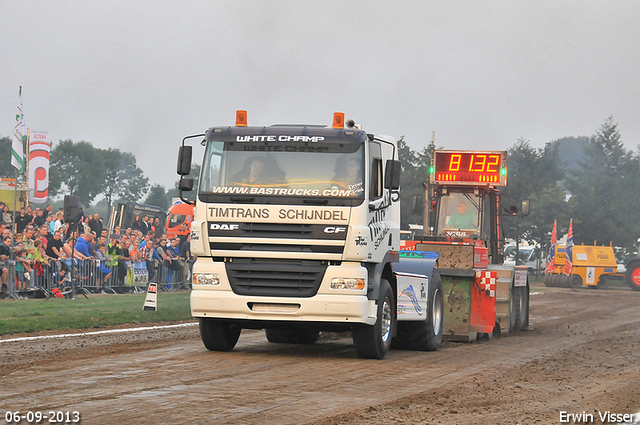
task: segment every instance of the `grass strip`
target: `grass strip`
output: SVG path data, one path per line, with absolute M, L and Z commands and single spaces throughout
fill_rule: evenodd
M 170 321 L 181 321 L 191 319 L 189 300 L 190 291 L 179 291 L 181 292 L 158 293 L 158 311 L 142 311 L 146 294 L 106 295 L 90 295 L 88 299 L 80 296 L 74 300 L 53 298 L 49 299 L 7 300 L 0 301 L 0 335 L 74 329 L 103 328 L 115 325 Z

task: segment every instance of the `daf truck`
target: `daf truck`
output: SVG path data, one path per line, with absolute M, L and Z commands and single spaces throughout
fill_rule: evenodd
M 395 138 L 365 132 L 351 120 L 345 122 L 343 113 L 336 113 L 331 127 L 312 125 L 247 126 L 246 111 L 237 111 L 236 126 L 213 126 L 203 134 L 185 137 L 180 148 L 177 171 L 181 177 L 179 188 L 181 193 L 193 189 L 193 180 L 188 178 L 193 148 L 188 142 L 196 138 L 205 148 L 191 228 L 191 250 L 197 260 L 193 267 L 193 282 L 190 302 L 192 315 L 199 319 L 201 337 L 206 349 L 227 352 L 234 348 L 243 329 L 265 329 L 268 341 L 274 343 L 315 343 L 321 331 L 352 331 L 355 348 L 359 357 L 383 359 L 394 340 L 394 346 L 407 349 L 436 350 L 442 341 L 443 309 L 442 283 L 434 267 L 436 259 L 426 253 L 404 256 L 399 252 L 400 232 L 400 166 Z

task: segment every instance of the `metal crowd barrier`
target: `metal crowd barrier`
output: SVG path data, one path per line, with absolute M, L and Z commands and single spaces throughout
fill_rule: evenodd
M 60 259 L 51 260 L 40 267 L 32 267 L 27 280 L 25 276 L 26 290 L 18 290 L 15 262 L 7 261 L 4 266 L 8 269 L 7 288 L 8 292 L 5 297 L 21 298 L 39 296 L 49 294 L 55 288 L 60 288 L 71 285 L 86 294 L 103 292 L 113 293 L 145 292 L 149 282 L 157 283 L 160 290 L 171 291 L 190 288 L 192 263 L 184 260 L 173 260 L 173 265 L 168 261 L 144 261 L 136 262 L 119 260 L 117 264 L 110 264 L 96 260 Z

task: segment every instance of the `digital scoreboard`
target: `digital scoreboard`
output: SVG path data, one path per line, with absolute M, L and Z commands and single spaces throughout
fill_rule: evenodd
M 506 165 L 507 151 L 479 151 L 433 150 L 431 156 L 430 179 L 430 183 L 447 184 L 501 186 L 506 186 L 507 180 L 507 169 Z

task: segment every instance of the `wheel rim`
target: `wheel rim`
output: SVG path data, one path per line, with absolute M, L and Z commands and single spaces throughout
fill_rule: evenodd
M 433 306 L 432 313 L 432 319 L 433 327 L 435 335 L 439 335 L 441 327 L 443 313 L 442 308 L 442 303 L 438 302 L 440 292 L 438 288 L 434 293 L 433 301 L 432 306 Z
M 386 297 L 382 307 L 381 328 L 381 336 L 382 340 L 385 344 L 389 339 L 391 331 L 392 316 L 391 307 Z

